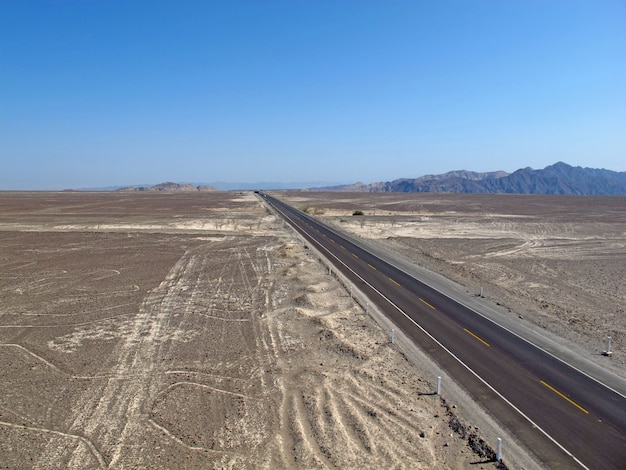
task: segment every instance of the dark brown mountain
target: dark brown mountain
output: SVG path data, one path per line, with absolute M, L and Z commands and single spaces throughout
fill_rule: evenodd
M 526 168 L 518 170 L 510 174 L 502 171 L 479 173 L 464 170 L 450 172 L 439 175 L 429 175 L 414 179 L 400 179 L 389 182 L 367 184 L 360 183 L 323 189 L 327 190 L 375 192 L 434 192 L 544 194 L 581 195 L 626 195 L 626 172 L 616 172 L 611 170 L 574 167 L 562 162 L 558 162 L 541 170 Z

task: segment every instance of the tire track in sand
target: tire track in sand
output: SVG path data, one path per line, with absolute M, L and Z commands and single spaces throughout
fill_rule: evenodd
M 197 257 L 185 253 L 170 271 L 158 287 L 148 294 L 134 320 L 130 333 L 121 343 L 115 353 L 113 371 L 110 377 L 101 388 L 94 388 L 90 393 L 86 393 L 79 404 L 70 432 L 87 436 L 100 447 L 100 451 L 110 467 L 115 467 L 123 456 L 123 461 L 141 461 L 137 453 L 141 452 L 140 442 L 132 442 L 143 435 L 145 428 L 149 426 L 146 413 L 153 398 L 161 388 L 161 375 L 158 370 L 162 354 L 161 341 L 169 322 L 180 286 L 185 284 L 189 272 L 193 272 Z M 41 459 L 45 459 L 48 452 L 44 452 Z

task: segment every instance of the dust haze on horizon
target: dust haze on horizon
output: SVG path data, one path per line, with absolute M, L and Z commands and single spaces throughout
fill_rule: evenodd
M 458 170 L 512 172 L 528 166 L 538 170 L 561 160 L 575 166 L 626 171 L 626 3 L 616 0 L 539 1 L 447 0 L 436 2 L 349 0 L 344 2 L 232 1 L 139 1 L 130 3 L 116 0 L 104 2 L 0 2 L 0 162 L 0 190 L 101 188 L 167 182 L 282 183 L 326 181 L 328 185 L 388 181 Z

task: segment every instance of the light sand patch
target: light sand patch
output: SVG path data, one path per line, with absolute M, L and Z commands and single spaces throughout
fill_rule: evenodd
M 453 408 L 432 394 L 434 380 L 389 343 L 388 335 L 372 320 L 328 271 L 252 193 L 226 194 L 169 194 L 3 194 L 0 198 L 0 263 L 7 268 L 0 277 L 0 351 L 3 379 L 0 401 L 0 452 L 4 465 L 18 467 L 95 468 L 470 468 L 471 463 L 482 460 L 450 425 Z

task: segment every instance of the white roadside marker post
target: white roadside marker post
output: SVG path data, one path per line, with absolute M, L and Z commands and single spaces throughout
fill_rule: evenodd
M 480 290 L 480 298 L 483 298 L 483 287 L 481 287 Z
M 611 344 L 611 336 L 607 337 L 607 345 L 606 350 L 601 353 L 605 356 L 611 356 L 612 354 L 612 352 L 610 348 Z
M 365 313 L 366 317 L 368 314 L 369 304 L 370 303 L 366 302 Z
M 436 394 L 439 395 L 441 394 L 441 376 L 438 376 L 437 379 Z
M 496 462 L 497 462 L 501 461 L 502 457 L 502 439 L 498 437 L 497 440 L 496 460 Z
M 354 287 L 350 286 L 350 297 L 352 300 L 353 296 L 353 288 Z
M 395 333 L 395 329 L 392 329 L 391 332 L 391 343 L 394 344 L 395 342 L 395 338 L 396 334 Z

